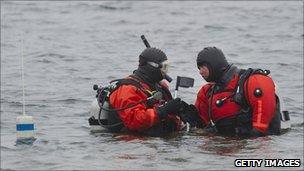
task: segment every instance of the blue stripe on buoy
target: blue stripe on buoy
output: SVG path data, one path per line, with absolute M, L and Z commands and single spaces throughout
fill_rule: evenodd
M 23 131 L 34 130 L 34 124 L 17 124 L 16 126 L 16 130 L 19 131 Z

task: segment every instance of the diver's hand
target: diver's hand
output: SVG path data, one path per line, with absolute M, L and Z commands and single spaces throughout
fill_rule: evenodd
M 182 107 L 182 102 L 180 98 L 175 98 L 177 99 L 173 99 L 169 101 L 163 105 L 158 107 L 157 109 L 157 113 L 160 118 L 164 118 L 169 114 L 175 114 L 179 113 L 180 110 L 181 112 L 183 105 Z
M 182 121 L 190 124 L 190 127 L 203 127 L 203 123 L 195 106 L 191 104 L 190 105 L 183 101 L 182 102 L 183 104 L 182 111 L 179 112 L 179 115 Z

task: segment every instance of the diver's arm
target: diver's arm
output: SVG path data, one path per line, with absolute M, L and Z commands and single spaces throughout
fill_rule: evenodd
M 196 108 L 201 120 L 201 127 L 205 127 L 209 122 L 208 113 L 208 99 L 206 95 L 207 95 L 208 90 L 211 86 L 211 84 L 206 84 L 208 85 L 203 86 L 200 90 L 197 95 L 197 98 L 194 105 L 195 105 Z
M 136 131 L 143 131 L 150 128 L 151 127 L 157 123 L 159 119 L 156 112 L 156 108 L 147 108 L 145 104 L 144 103 L 140 103 L 133 107 L 118 112 L 121 119 L 126 127 L 131 130 Z M 110 99 L 110 104 L 111 104 L 113 108 L 122 108 L 139 102 L 147 98 L 146 94 L 139 90 L 135 87 L 131 85 L 123 85 L 120 87 L 111 94 Z

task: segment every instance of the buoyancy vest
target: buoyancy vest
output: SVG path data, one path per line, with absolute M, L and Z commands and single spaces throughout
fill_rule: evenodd
M 248 92 L 248 84 L 244 85 L 244 84 L 249 77 L 254 74 L 261 74 L 267 76 L 270 72 L 269 70 L 255 69 L 250 68 L 246 70 L 240 70 L 238 76 L 239 74 L 239 79 L 236 84 L 234 90 L 225 90 L 234 92 L 228 98 L 220 99 L 216 101 L 216 105 L 219 106 L 223 104 L 224 100 L 231 98 L 234 102 L 240 106 L 239 112 L 234 114 L 229 117 L 225 117 L 216 121 L 212 121 L 212 106 L 210 103 L 208 108 L 208 112 L 210 123 L 209 127 L 214 129 L 218 132 L 224 134 L 235 135 L 235 127 L 240 127 L 244 130 L 248 130 L 248 131 L 252 129 L 252 110 L 245 92 Z M 282 117 L 283 116 L 280 109 L 280 100 L 276 94 L 276 103 L 275 114 L 268 127 L 267 134 L 280 134 L 281 126 L 281 120 L 284 120 Z M 210 85 L 210 86 L 207 92 L 207 98 L 211 97 L 211 101 L 212 103 L 213 94 L 218 92 L 221 90 L 215 90 L 216 85 Z M 289 119 L 288 111 L 285 115 L 285 120 L 286 120 Z

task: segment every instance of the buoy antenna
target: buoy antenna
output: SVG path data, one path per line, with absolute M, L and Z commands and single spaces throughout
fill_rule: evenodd
M 25 115 L 25 90 L 24 75 L 24 39 L 21 39 L 21 53 L 22 63 L 21 67 L 22 79 L 22 93 L 23 109 L 23 115 Z

